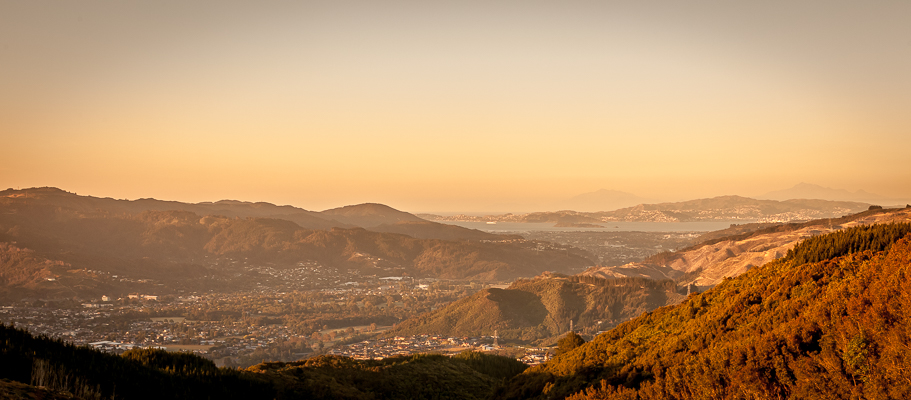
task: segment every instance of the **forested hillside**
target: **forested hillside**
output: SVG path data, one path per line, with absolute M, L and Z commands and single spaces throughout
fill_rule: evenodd
M 911 366 L 907 353 L 911 340 L 911 241 L 909 224 L 852 228 L 841 233 L 821 236 L 797 246 L 788 257 L 752 270 L 737 278 L 727 280 L 705 293 L 692 295 L 681 305 L 662 308 L 632 320 L 543 365 L 529 369 L 511 381 L 496 398 L 593 399 L 820 398 L 909 398 L 911 392 L 906 375 Z

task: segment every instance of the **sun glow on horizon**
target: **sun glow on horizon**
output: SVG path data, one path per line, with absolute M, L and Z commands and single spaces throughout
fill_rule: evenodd
M 901 19 L 911 11 L 909 4 L 831 7 L 799 5 L 665 4 L 659 9 L 642 5 L 532 2 L 497 4 L 466 2 L 381 4 L 370 2 L 241 4 L 164 2 L 110 5 L 99 2 L 60 4 L 39 1 L 4 5 L 0 20 L 4 51 L 1 64 L 0 129 L 5 147 L 0 179 L 7 186 L 56 186 L 72 191 L 131 198 L 148 197 L 207 202 L 224 198 L 282 203 L 316 210 L 370 200 L 420 210 L 532 209 L 605 187 L 668 200 L 730 194 L 752 195 L 804 182 L 911 198 L 911 176 L 906 149 L 911 147 L 911 76 L 910 28 Z

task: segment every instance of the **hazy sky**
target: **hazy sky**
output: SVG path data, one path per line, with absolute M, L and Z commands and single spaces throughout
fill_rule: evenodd
M 911 1 L 451 1 L 70 1 L 0 0 L 0 187 L 55 186 L 81 194 L 130 199 L 145 197 L 198 202 L 227 198 L 288 204 L 316 210 L 372 200 L 410 211 L 524 211 L 545 209 L 559 200 L 606 187 L 666 201 L 731 194 L 756 195 L 805 182 L 908 199 L 911 192 Z

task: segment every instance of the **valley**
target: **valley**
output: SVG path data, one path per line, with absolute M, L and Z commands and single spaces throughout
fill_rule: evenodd
M 906 286 L 911 223 L 885 221 L 903 218 L 908 210 L 871 210 L 853 217 L 854 226 L 806 238 L 781 257 L 697 294 L 672 282 L 641 278 L 600 278 L 589 275 L 543 274 L 532 279 L 519 279 L 506 288 L 393 278 L 356 288 L 289 293 L 294 301 L 273 292 L 183 296 L 162 301 L 145 296 L 108 303 L 7 305 L 0 309 L 2 318 L 34 331 L 68 323 L 67 342 L 72 343 L 75 336 L 116 326 L 104 340 L 88 343 L 96 349 L 120 355 L 89 367 L 60 357 L 70 350 L 56 349 L 34 361 L 21 357 L 21 349 L 62 346 L 3 325 L 0 332 L 10 346 L 0 350 L 12 364 L 33 363 L 35 384 L 72 393 L 112 393 L 110 384 L 76 388 L 62 379 L 62 371 L 74 371 L 92 382 L 88 371 L 132 359 L 144 360 L 139 374 L 182 370 L 178 377 L 197 382 L 183 390 L 205 390 L 212 375 L 235 388 L 230 396 L 249 398 L 293 398 L 303 395 L 320 398 L 370 398 L 373 389 L 392 397 L 428 398 L 443 392 L 466 398 L 592 399 L 619 396 L 664 399 L 684 386 L 688 398 L 702 398 L 709 391 L 728 393 L 832 393 L 904 393 L 908 388 L 897 383 L 896 363 L 904 363 L 897 348 L 905 343 L 902 288 Z M 318 325 L 322 320 L 294 320 L 299 315 L 331 314 L 342 310 L 346 299 L 349 313 L 387 314 L 409 303 L 440 306 L 388 328 L 353 319 L 342 325 Z M 750 379 L 715 361 L 724 360 L 750 372 L 775 368 L 776 375 Z M 782 226 L 741 232 L 740 238 L 804 229 Z M 203 358 L 192 358 L 186 351 L 219 360 L 220 365 L 248 367 L 242 370 L 218 369 Z M 514 344 L 549 335 L 541 344 L 526 346 Z M 721 237 L 695 247 L 711 246 L 732 238 Z M 296 335 L 296 327 L 314 331 L 309 337 Z M 169 384 L 155 386 L 154 392 L 176 390 Z M 419 385 L 429 379 L 434 388 L 424 393 Z M 387 377 L 375 375 L 379 370 L 396 377 L 394 385 Z M 156 352 L 158 347 L 185 351 L 178 353 Z M 788 356 L 775 365 L 769 364 L 780 354 Z M 497 376 L 506 384 L 492 385 L 490 379 Z M 126 384 L 117 388 L 130 393 L 135 389 Z M 799 308 L 810 320 L 797 318 Z M 445 334 L 420 333 L 428 328 Z M 197 367 L 211 371 L 197 375 Z M 117 330 L 130 329 L 120 337 Z
M 568 330 L 589 341 L 650 313 L 675 306 L 734 277 L 792 256 L 798 244 L 847 230 L 911 221 L 911 209 L 876 208 L 841 217 L 784 223 L 762 222 L 735 223 L 720 231 L 608 231 L 598 228 L 485 231 L 427 221 L 377 203 L 344 207 L 320 213 L 290 210 L 288 219 L 276 216 L 274 206 L 258 203 L 228 202 L 193 204 L 97 199 L 45 188 L 0 196 L 0 284 L 0 321 L 36 334 L 116 355 L 158 349 L 199 356 L 219 367 L 261 369 L 264 362 L 297 364 L 329 357 L 345 357 L 364 361 L 414 357 L 429 353 L 461 357 L 462 351 L 478 351 L 517 360 L 527 365 L 546 366 L 561 350 L 556 345 Z M 321 228 L 300 226 L 304 215 L 330 222 Z M 196 214 L 216 208 L 232 216 Z

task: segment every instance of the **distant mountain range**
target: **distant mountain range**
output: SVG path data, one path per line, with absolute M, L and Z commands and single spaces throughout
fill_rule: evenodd
M 860 190 L 852 192 L 844 189 L 836 189 L 808 183 L 801 182 L 793 187 L 769 192 L 752 198 L 760 200 L 775 200 L 779 201 L 796 200 L 824 200 L 840 202 L 852 202 L 890 206 L 905 204 L 908 200 L 896 199 Z M 656 203 L 653 199 L 644 198 L 628 192 L 606 189 L 601 189 L 597 191 L 586 193 L 573 197 L 555 205 L 555 210 L 569 210 L 583 212 L 595 212 L 612 211 L 642 205 Z
M 643 204 L 610 212 L 592 213 L 592 217 L 606 222 L 615 221 L 638 221 L 669 222 L 706 221 L 719 220 L 735 221 L 739 220 L 781 222 L 840 216 L 868 209 L 868 204 L 819 200 L 790 200 L 784 201 L 760 200 L 737 196 L 720 196 L 712 198 L 691 200 L 682 202 L 651 204 Z
M 358 205 L 316 213 L 287 206 L 229 201 L 193 204 L 146 199 L 131 201 L 80 196 L 53 188 L 0 191 L 0 289 L 0 296 L 97 297 L 102 294 L 117 295 L 145 289 L 153 279 L 169 289 L 181 285 L 193 289 L 244 282 L 244 276 L 225 272 L 232 264 L 290 267 L 309 262 L 323 267 L 358 271 L 363 274 L 406 275 L 447 279 L 471 279 L 498 282 L 537 275 L 545 271 L 573 271 L 594 264 L 591 256 L 582 250 L 421 220 L 415 216 L 378 204 Z
M 890 199 L 884 196 L 879 195 L 860 190 L 853 192 L 842 189 L 835 189 L 802 182 L 790 188 L 769 192 L 756 197 L 757 199 L 774 200 L 807 199 L 820 199 L 824 200 L 856 202 L 883 205 L 897 205 L 904 202 L 898 199 Z
M 720 196 L 718 197 L 677 202 L 652 204 L 642 204 L 612 211 L 590 212 L 571 211 L 541 212 L 479 216 L 445 216 L 426 214 L 420 214 L 424 218 L 436 221 L 476 221 L 499 222 L 553 223 L 559 226 L 596 226 L 600 223 L 607 224 L 614 221 L 637 222 L 672 222 L 727 221 L 774 222 L 805 221 L 813 219 L 838 217 L 866 210 L 871 204 L 854 202 L 807 199 L 794 199 L 782 201 L 772 200 L 762 200 L 738 196 Z
M 121 213 L 136 214 L 148 211 L 187 211 L 202 216 L 218 216 L 248 218 L 270 218 L 290 221 L 305 229 L 356 228 L 374 228 L 382 225 L 384 231 L 406 234 L 412 233 L 423 238 L 436 238 L 452 240 L 461 240 L 499 239 L 499 236 L 480 231 L 427 221 L 407 212 L 403 212 L 382 204 L 368 203 L 337 208 L 321 212 L 311 211 L 288 205 L 280 206 L 263 202 L 249 202 L 233 200 L 223 200 L 215 202 L 187 203 L 146 198 L 131 201 L 76 195 L 57 188 L 46 187 L 18 190 L 9 189 L 0 192 L 0 197 L 11 201 L 15 199 L 23 204 L 35 204 L 52 205 L 77 212 L 90 213 L 100 210 L 115 215 Z

